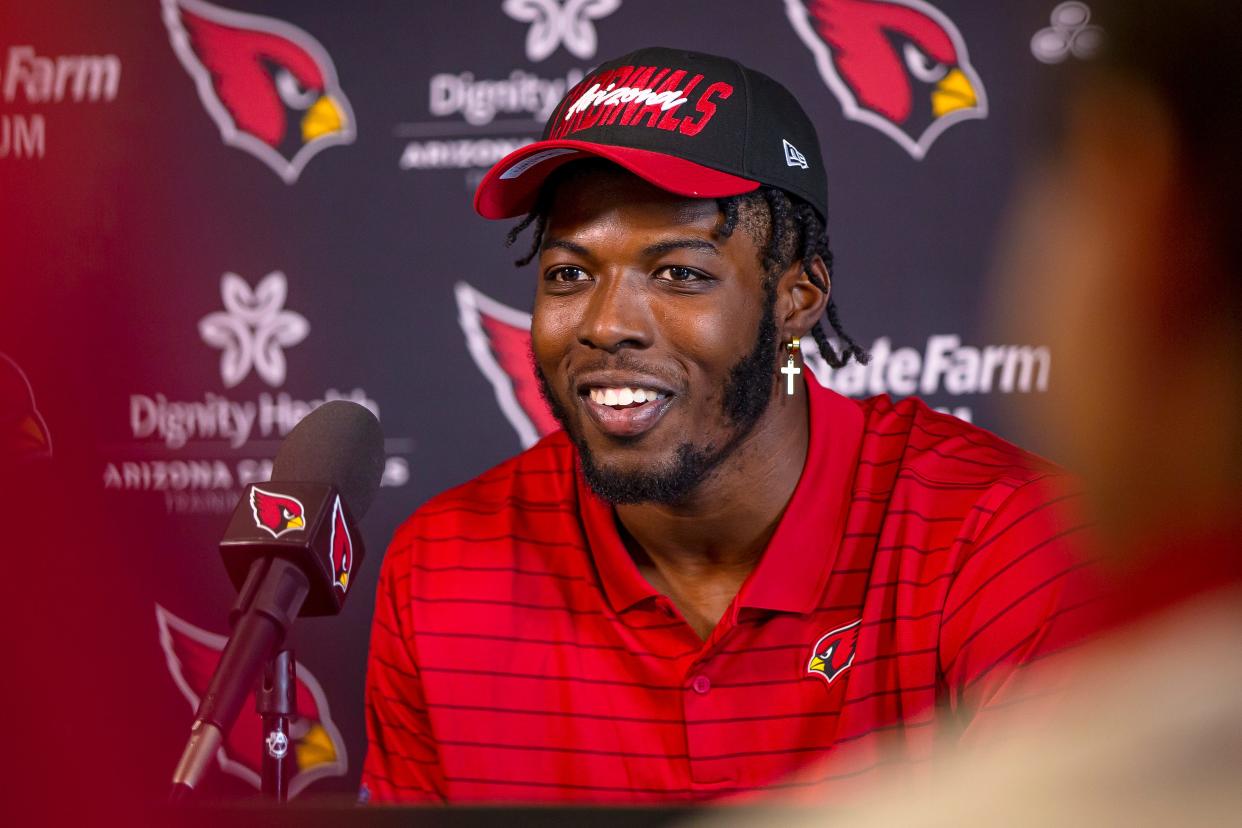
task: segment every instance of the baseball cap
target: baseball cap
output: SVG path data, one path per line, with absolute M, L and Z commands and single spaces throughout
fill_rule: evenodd
M 827 220 L 827 184 L 816 129 L 794 96 L 776 80 L 724 57 L 663 47 L 647 47 L 609 61 L 594 70 L 563 97 L 546 124 L 541 139 L 506 155 L 487 172 L 475 192 L 474 207 L 484 218 L 497 219 L 523 215 L 534 206 L 541 185 L 554 170 L 568 162 L 592 156 L 610 160 L 661 189 L 687 197 L 718 198 L 748 193 L 763 185 L 776 186 L 805 200 Z

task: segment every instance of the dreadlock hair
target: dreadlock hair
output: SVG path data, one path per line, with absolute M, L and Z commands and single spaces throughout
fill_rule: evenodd
M 716 199 L 724 218 L 717 234 L 727 238 L 732 234 L 740 220 L 747 231 L 761 244 L 766 240 L 762 257 L 769 284 L 774 284 L 777 277 L 795 261 L 799 261 L 809 281 L 825 293 L 829 293 L 828 285 L 813 272 L 811 265 L 817 256 L 822 259 L 831 279 L 833 258 L 825 225 L 809 204 L 775 187 L 764 186 L 752 193 Z M 812 335 L 827 363 L 835 369 L 843 367 L 852 358 L 865 365 L 870 359 L 869 353 L 844 331 L 835 301 L 830 297 L 825 314 L 830 327 L 843 344 L 839 351 L 828 338 L 821 319 L 812 327 Z M 767 216 L 763 215 L 761 203 L 766 204 Z
M 720 237 L 729 238 L 740 223 L 763 249 L 762 255 L 766 289 L 774 288 L 777 277 L 795 261 L 801 262 L 804 274 L 821 291 L 829 294 L 828 285 L 813 272 L 811 265 L 817 256 L 823 261 L 831 278 L 833 259 L 825 224 L 809 204 L 775 187 L 763 186 L 753 192 L 716 200 L 723 218 L 716 232 Z M 529 264 L 539 253 L 556 184 L 595 165 L 608 162 L 578 161 L 560 168 L 552 174 L 541 189 L 533 208 L 507 234 L 505 244 L 511 247 L 528 227 L 533 227 L 531 242 L 527 252 L 514 262 L 519 267 Z M 829 298 L 825 315 L 829 325 L 843 345 L 839 351 L 828 337 L 821 319 L 815 323 L 811 333 L 825 361 L 834 369 L 844 367 L 851 358 L 864 365 L 870 361 L 870 354 L 844 331 L 835 301 Z

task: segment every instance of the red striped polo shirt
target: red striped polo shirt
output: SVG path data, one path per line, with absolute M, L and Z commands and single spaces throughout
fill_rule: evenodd
M 698 800 L 766 788 L 819 790 L 895 763 L 927 761 L 939 746 L 986 732 L 993 714 L 1023 697 L 1021 667 L 1067 645 L 1081 635 L 1092 587 L 1077 549 L 1083 526 L 1071 516 L 1074 497 L 1058 469 L 963 421 L 931 411 L 918 400 L 848 400 L 807 379 L 811 424 L 807 461 L 792 498 L 756 568 L 707 640 L 700 640 L 675 607 L 642 577 L 619 537 L 612 508 L 586 488 L 571 441 L 562 432 L 421 507 L 396 533 L 382 566 L 372 633 L 366 696 L 369 748 L 363 771 L 363 797 L 375 801 L 655 803 Z

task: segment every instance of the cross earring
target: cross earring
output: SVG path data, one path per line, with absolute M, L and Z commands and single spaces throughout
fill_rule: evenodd
M 790 342 L 786 344 L 787 352 L 787 359 L 786 363 L 779 371 L 787 376 L 787 395 L 795 395 L 794 382 L 795 376 L 801 373 L 801 368 L 796 364 L 795 357 L 800 351 L 800 339 L 797 337 L 792 337 Z

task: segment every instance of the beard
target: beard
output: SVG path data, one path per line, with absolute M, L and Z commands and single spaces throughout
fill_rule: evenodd
M 733 431 L 723 443 L 698 445 L 686 440 L 677 446 L 673 459 L 654 469 L 638 471 L 621 471 L 602 465 L 563 405 L 558 400 L 537 361 L 532 358 L 543 398 L 578 450 L 586 482 L 596 495 L 613 504 L 633 504 L 645 502 L 672 504 L 684 501 L 738 446 L 752 431 L 770 404 L 774 380 L 773 363 L 776 341 L 774 318 L 775 290 L 770 288 L 766 293 L 763 312 L 751 350 L 732 367 L 723 390 L 720 412 Z

